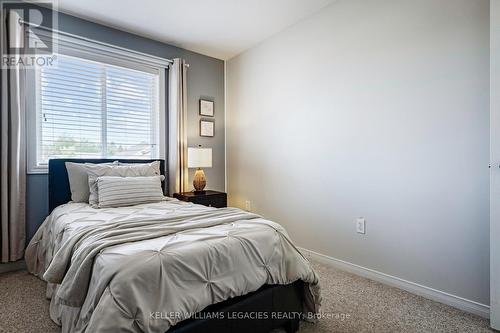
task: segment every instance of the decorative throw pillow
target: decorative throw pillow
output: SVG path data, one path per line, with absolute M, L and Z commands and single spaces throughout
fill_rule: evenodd
M 116 160 L 115 162 L 109 163 L 93 164 L 95 163 L 85 163 L 65 162 L 65 164 L 67 171 L 71 194 L 71 200 L 74 202 L 88 202 L 89 198 L 88 173 L 89 169 L 98 169 L 107 166 L 117 164 Z
M 96 170 L 89 170 L 88 175 L 88 185 L 90 193 L 88 202 L 92 207 L 97 208 L 98 198 L 97 178 L 104 176 L 131 177 L 135 177 L 160 176 L 160 161 L 153 161 L 155 162 L 140 164 L 114 165 Z
M 96 182 L 98 190 L 98 208 L 116 207 L 129 206 L 133 205 L 163 201 L 164 199 L 161 183 L 164 179 L 163 175 L 159 176 L 143 177 L 127 177 L 105 176 L 98 177 Z

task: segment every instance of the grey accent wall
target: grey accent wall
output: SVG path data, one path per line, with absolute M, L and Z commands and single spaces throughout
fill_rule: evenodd
M 485 304 L 489 304 L 489 150 L 489 0 L 484 0 L 340 0 L 227 62 L 227 127 L 228 189 L 230 204 L 245 207 L 245 201 L 251 201 L 253 210 L 284 225 L 297 245 L 371 269 Z M 355 230 L 356 217 L 366 217 L 366 235 L 357 234 Z
M 224 117 L 225 113 L 224 106 L 224 61 L 199 54 L 173 46 L 84 20 L 79 18 L 61 13 L 59 17 L 59 29 L 65 32 L 157 56 L 169 58 L 183 57 L 190 65 L 188 73 L 188 146 L 195 146 L 200 145 L 213 148 L 213 168 L 205 170 L 208 182 L 207 189 L 225 191 L 225 144 Z M 48 175 L 28 175 L 27 186 L 28 193 L 27 198 L 27 235 L 30 240 L 48 213 Z M 203 138 L 199 136 L 198 126 L 199 128 L 198 102 L 200 97 L 211 98 L 215 103 L 215 138 Z M 190 183 L 194 172 L 190 171 Z

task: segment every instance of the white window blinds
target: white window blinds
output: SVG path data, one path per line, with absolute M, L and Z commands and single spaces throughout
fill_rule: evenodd
M 43 165 L 51 158 L 133 158 L 144 159 L 157 158 L 159 154 L 159 76 L 155 74 L 74 57 L 58 55 L 58 66 L 53 68 L 49 67 L 41 67 L 38 74 L 37 94 L 38 110 L 38 164 Z

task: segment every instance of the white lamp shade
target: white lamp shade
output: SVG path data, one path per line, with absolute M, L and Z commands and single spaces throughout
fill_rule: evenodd
M 188 168 L 212 168 L 212 148 L 188 148 Z

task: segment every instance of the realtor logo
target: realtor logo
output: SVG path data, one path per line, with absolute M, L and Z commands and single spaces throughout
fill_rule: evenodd
M 21 0 L 0 0 L 1 20 L 1 68 L 7 68 L 18 67 L 27 68 L 41 66 L 55 66 L 55 54 L 57 43 L 57 12 L 54 1 L 30 1 L 29 3 Z

